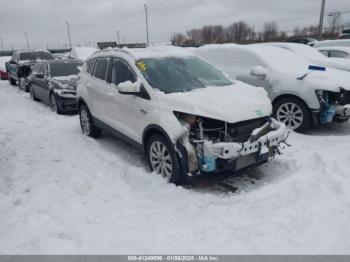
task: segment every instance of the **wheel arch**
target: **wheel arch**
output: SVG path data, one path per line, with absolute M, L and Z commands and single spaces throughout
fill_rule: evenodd
M 274 106 L 280 101 L 283 99 L 287 98 L 291 98 L 296 99 L 303 103 L 309 111 L 310 113 L 311 111 L 311 110 L 306 101 L 299 96 L 292 94 L 283 94 L 278 96 L 273 99 L 272 104 Z
M 148 126 L 147 126 L 143 132 L 142 137 L 142 144 L 144 152 L 145 154 L 147 151 L 147 143 L 150 137 L 154 135 L 158 134 L 164 137 L 170 145 L 174 145 L 172 141 L 163 128 L 157 125 L 153 124 Z

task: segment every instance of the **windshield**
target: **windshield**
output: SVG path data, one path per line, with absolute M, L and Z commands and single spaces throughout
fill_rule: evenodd
M 25 53 L 20 53 L 20 60 L 38 60 L 36 59 L 45 60 L 50 60 L 54 59 L 53 55 L 51 53 L 45 52 L 23 52 Z
M 184 92 L 209 86 L 226 86 L 232 84 L 222 73 L 209 64 L 196 57 L 188 56 L 190 57 L 170 57 L 148 58 L 136 61 L 136 64 L 140 71 L 151 86 L 160 90 L 165 93 Z
M 82 66 L 82 63 L 58 63 L 56 64 L 50 64 L 50 76 L 52 77 L 56 77 L 74 75 L 78 75 L 80 72 L 79 67 Z

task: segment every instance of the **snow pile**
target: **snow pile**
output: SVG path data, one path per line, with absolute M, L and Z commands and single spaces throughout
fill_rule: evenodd
M 5 63 L 11 59 L 11 57 L 9 56 L 0 56 L 0 70 L 6 71 Z
M 98 51 L 99 51 L 99 49 L 92 47 L 74 47 L 76 48 L 72 48 L 71 53 L 70 51 L 69 57 L 72 58 L 76 59 L 85 60 L 89 57 L 94 53 Z
M 211 254 L 348 254 L 350 249 L 350 229 L 349 225 L 350 209 L 350 138 L 350 124 L 335 125 L 316 131 L 309 135 L 291 134 L 289 142 L 293 145 L 274 161 L 248 173 L 252 177 L 244 176 L 231 180 L 239 189 L 237 194 L 223 192 L 211 187 L 198 187 L 191 190 L 168 184 L 158 176 L 147 172 L 142 155 L 119 140 L 104 136 L 97 140 L 82 136 L 77 116 L 60 116 L 52 113 L 47 106 L 32 101 L 28 94 L 19 91 L 5 82 L 0 83 L 0 253 L 23 254 L 170 254 Z

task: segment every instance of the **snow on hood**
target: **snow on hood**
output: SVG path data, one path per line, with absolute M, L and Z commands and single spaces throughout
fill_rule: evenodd
M 76 89 L 77 82 L 80 77 L 78 76 L 80 75 L 70 75 L 68 76 L 52 77 L 51 80 L 52 83 L 56 84 L 56 86 L 62 89 Z
M 174 111 L 181 112 L 233 123 L 249 120 L 271 115 L 272 111 L 272 106 L 266 92 L 263 88 L 251 86 L 237 81 L 234 85 L 219 87 L 209 87 L 201 89 L 197 89 L 189 92 L 164 94 L 165 93 L 160 93 L 161 98 L 160 101 L 166 107 Z
M 350 91 L 350 72 L 345 71 L 332 68 L 326 68 L 326 71 L 311 71 L 308 76 L 305 77 L 303 81 L 309 86 L 315 89 L 326 90 L 330 91 L 339 92 L 339 88 L 341 87 L 345 89 Z

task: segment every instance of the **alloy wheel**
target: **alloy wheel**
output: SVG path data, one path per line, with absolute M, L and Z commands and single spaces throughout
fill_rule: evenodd
M 150 149 L 149 155 L 150 161 L 152 168 L 156 173 L 161 175 L 167 179 L 168 180 L 170 180 L 172 174 L 173 168 L 173 166 L 171 156 L 168 149 L 165 144 L 159 141 L 154 141 L 151 145 L 149 151 Z
M 280 106 L 277 111 L 276 116 L 278 121 L 282 122 L 288 127 L 294 130 L 301 126 L 303 122 L 304 118 L 302 110 L 297 104 L 289 102 L 290 103 L 285 103 Z
M 86 109 L 84 108 L 82 108 L 80 112 L 80 119 L 83 132 L 85 135 L 89 135 L 90 133 L 91 126 L 90 119 L 89 115 Z

